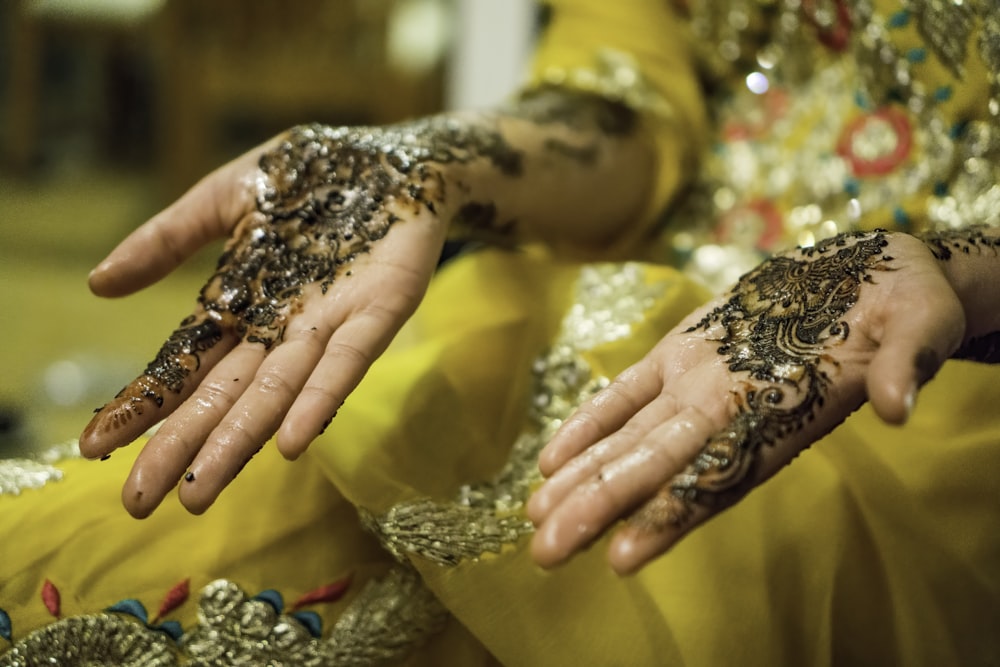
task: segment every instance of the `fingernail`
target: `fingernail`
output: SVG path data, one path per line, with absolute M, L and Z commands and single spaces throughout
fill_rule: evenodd
M 904 423 L 908 421 L 911 416 L 915 406 L 917 391 L 917 385 L 914 383 L 904 397 L 904 410 L 905 408 Z

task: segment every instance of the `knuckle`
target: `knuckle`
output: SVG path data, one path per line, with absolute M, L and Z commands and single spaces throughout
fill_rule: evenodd
M 356 344 L 351 342 L 341 341 L 335 341 L 330 343 L 327 347 L 325 355 L 326 359 L 342 361 L 346 360 L 349 364 L 367 367 L 373 362 L 373 356 L 370 352 Z
M 284 397 L 291 396 L 295 393 L 295 390 L 282 375 L 281 373 L 269 371 L 264 371 L 256 379 L 256 383 L 258 390 L 262 393 L 273 396 L 280 396 Z

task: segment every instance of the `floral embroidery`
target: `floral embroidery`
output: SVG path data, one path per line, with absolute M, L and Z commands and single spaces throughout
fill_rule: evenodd
M 837 147 L 837 152 L 849 160 L 853 173 L 858 176 L 876 176 L 888 174 L 901 164 L 909 155 L 912 145 L 912 132 L 909 116 L 895 107 L 885 107 L 857 118 L 846 125 Z
M 156 617 L 150 624 L 145 607 L 135 599 L 121 600 L 103 613 L 65 618 L 33 632 L 0 655 L 0 667 L 25 667 L 38 664 L 111 664 L 126 667 L 164 667 L 193 663 L 203 667 L 228 667 L 235 664 L 258 665 L 266 664 L 308 667 L 376 665 L 401 658 L 442 627 L 449 615 L 412 570 L 396 567 L 379 580 L 370 581 L 343 612 L 326 639 L 321 638 L 322 624 L 319 615 L 301 607 L 338 600 L 349 590 L 350 576 L 302 595 L 286 614 L 281 594 L 270 589 L 250 598 L 234 583 L 219 579 L 203 589 L 198 606 L 198 623 L 184 632 L 176 621 L 160 622 L 160 618 L 184 604 L 188 597 L 188 579 L 174 586 L 165 597 Z M 0 637 L 10 639 L 9 618 L 0 610 Z M 45 588 L 54 592 L 56 586 L 49 584 Z

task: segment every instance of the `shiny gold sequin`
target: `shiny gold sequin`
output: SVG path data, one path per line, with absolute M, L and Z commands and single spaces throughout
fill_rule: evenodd
M 595 56 L 594 68 L 563 68 L 551 67 L 544 70 L 541 75 L 541 83 L 549 86 L 565 88 L 597 95 L 612 102 L 619 102 L 636 111 L 647 113 L 663 118 L 673 118 L 673 110 L 669 103 L 646 81 L 634 59 L 628 54 L 612 49 L 601 49 Z
M 43 665 L 113 665 L 123 667 L 170 667 L 181 664 L 172 640 L 164 633 L 155 631 L 124 615 L 103 613 L 64 619 L 36 631 L 17 643 L 8 651 L 0 655 L 0 667 L 31 667 Z

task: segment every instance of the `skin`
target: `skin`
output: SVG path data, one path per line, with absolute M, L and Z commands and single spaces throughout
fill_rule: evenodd
M 609 561 L 617 573 L 630 574 L 666 551 L 691 530 L 733 504 L 777 472 L 868 400 L 882 419 L 891 424 L 905 424 L 920 388 L 949 356 L 994 363 L 1000 309 L 993 285 L 999 271 L 997 231 L 973 229 L 923 238 L 882 232 L 840 236 L 813 249 L 780 254 L 748 274 L 725 296 L 704 306 L 667 334 L 646 357 L 628 369 L 567 420 L 540 456 L 540 467 L 547 480 L 530 501 L 527 512 L 538 528 L 531 544 L 534 560 L 544 567 L 558 566 L 611 530 Z
M 188 510 L 202 513 L 272 435 L 284 456 L 295 459 L 321 431 L 420 301 L 448 234 L 513 245 L 535 239 L 576 255 L 596 256 L 622 233 L 641 208 L 651 184 L 653 153 L 649 138 L 620 107 L 548 92 L 498 113 L 447 116 L 395 128 L 298 129 L 265 144 L 209 175 L 180 200 L 127 237 L 90 276 L 91 289 L 100 296 L 120 296 L 159 280 L 204 243 L 227 235 L 231 241 L 194 308 L 145 372 L 97 413 L 79 441 L 82 454 L 96 459 L 128 444 L 156 422 L 167 418 L 141 451 L 122 492 L 127 511 L 144 518 L 175 488 Z M 633 572 L 775 473 L 867 400 L 887 423 L 905 423 L 919 388 L 949 356 L 995 361 L 1000 318 L 996 232 L 971 230 L 925 239 L 893 233 L 844 236 L 812 250 L 796 250 L 765 262 L 722 297 L 693 313 L 636 363 L 565 422 L 538 462 L 547 479 L 527 508 L 537 527 L 532 554 L 542 567 L 558 566 L 611 530 L 610 563 L 619 573 Z M 357 205 L 345 209 L 337 195 L 342 171 Z
M 297 127 L 211 173 L 177 202 L 128 236 L 90 275 L 90 287 L 97 296 L 121 296 L 159 280 L 205 243 L 220 237 L 230 237 L 216 271 L 203 288 L 192 313 L 183 320 L 142 374 L 98 411 L 79 439 L 82 455 L 97 459 L 133 442 L 152 425 L 167 418 L 139 454 L 123 489 L 123 504 L 134 517 L 147 517 L 178 483 L 180 500 L 191 512 L 202 513 L 266 441 L 276 435 L 277 448 L 288 458 L 297 458 L 326 425 L 422 299 L 447 235 L 504 240 L 510 244 L 538 240 L 581 254 L 596 254 L 635 218 L 647 195 L 653 159 L 649 142 L 629 111 L 601 100 L 543 91 L 499 112 L 440 116 L 385 128 Z

